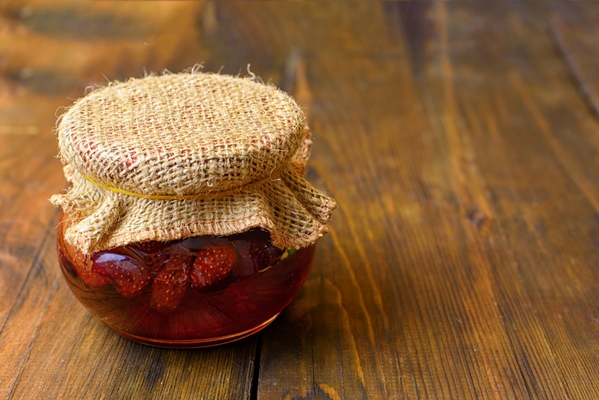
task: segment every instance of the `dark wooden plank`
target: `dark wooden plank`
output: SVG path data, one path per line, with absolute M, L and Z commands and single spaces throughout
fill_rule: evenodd
M 596 310 L 596 300 L 586 295 L 597 289 L 596 264 L 596 248 L 587 233 L 593 228 L 596 209 L 595 177 L 591 175 L 597 162 L 588 153 L 596 153 L 596 126 L 588 126 L 589 114 L 585 118 L 577 116 L 583 104 L 569 78 L 567 69 L 559 58 L 546 56 L 551 37 L 547 34 L 528 42 L 525 52 L 506 57 L 499 53 L 492 57 L 495 69 L 504 73 L 479 68 L 481 60 L 475 52 L 451 53 L 448 43 L 461 42 L 462 35 L 478 35 L 451 24 L 456 13 L 475 13 L 460 6 L 439 8 L 439 19 L 441 52 L 437 57 L 442 70 L 440 77 L 423 82 L 423 90 L 430 91 L 431 113 L 440 116 L 439 122 L 446 134 L 447 150 L 455 169 L 455 192 L 460 194 L 463 211 L 473 209 L 476 220 L 484 229 L 466 229 L 469 251 L 489 258 L 497 302 L 519 371 L 531 396 L 586 398 L 597 390 L 591 382 L 584 382 L 596 362 L 593 351 L 589 352 L 596 330 L 588 315 Z M 505 29 L 505 36 L 514 36 L 523 42 L 536 30 L 550 31 L 546 21 L 537 18 L 548 11 L 543 5 L 507 8 L 503 12 L 507 20 L 521 20 L 523 29 Z M 476 18 L 503 15 L 491 8 L 487 13 L 476 10 Z
M 585 101 L 587 106 L 597 119 L 599 119 L 599 61 L 594 50 L 599 46 L 597 27 L 599 20 L 599 7 L 583 4 L 576 7 L 570 7 L 566 9 L 567 13 L 562 12 L 551 21 L 551 30 L 556 46 L 569 70 L 572 80 L 579 90 Z
M 3 367 L 0 376 L 0 396 L 6 396 L 8 388 L 14 379 L 39 322 L 39 316 L 32 312 L 22 324 L 15 321 L 14 316 L 24 310 L 23 296 L 29 292 L 28 281 L 35 271 L 33 267 L 42 252 L 42 242 L 52 229 L 50 219 L 54 211 L 47 200 L 55 190 L 64 187 L 64 180 L 61 176 L 61 168 L 56 163 L 55 156 L 56 152 L 55 139 L 51 131 L 52 125 L 39 119 L 34 112 L 27 114 L 27 108 L 2 100 L 5 115 L 0 120 L 0 128 L 5 130 L 0 136 L 0 185 L 1 191 L 0 200 L 0 336 Z M 44 295 L 32 306 L 37 309 L 44 300 Z M 12 336 L 10 332 L 17 328 L 18 336 Z
M 332 223 L 333 233 L 323 241 L 314 270 L 302 294 L 275 325 L 264 333 L 259 392 L 261 396 L 343 398 L 347 396 L 393 398 L 590 398 L 597 390 L 591 382 L 583 382 L 596 364 L 594 339 L 597 329 L 589 316 L 596 312 L 595 290 L 598 283 L 593 267 L 597 254 L 587 231 L 593 230 L 596 167 L 595 127 L 586 114 L 576 118 L 581 103 L 561 60 L 557 57 L 547 21 L 552 10 L 544 4 L 454 4 L 418 9 L 418 15 L 434 24 L 417 63 L 398 56 L 410 52 L 376 41 L 384 32 L 370 36 L 371 54 L 306 53 L 311 122 L 316 135 L 313 164 L 316 173 L 337 197 L 341 207 Z M 512 197 L 518 205 L 498 200 L 497 193 Z M 583 129 L 586 133 L 568 141 L 568 133 Z M 320 14 L 324 21 L 334 22 L 334 15 Z M 399 36 L 403 30 L 392 26 L 389 30 Z
M 307 286 L 311 291 L 293 304 L 288 315 L 296 331 L 289 328 L 279 337 L 274 330 L 265 332 L 264 348 L 259 390 L 265 396 L 324 396 L 344 398 L 349 396 L 412 397 L 435 397 L 450 394 L 466 396 L 474 390 L 467 361 L 480 364 L 470 367 L 475 371 L 493 365 L 490 359 L 486 362 L 468 355 L 462 348 L 473 340 L 454 330 L 463 311 L 454 303 L 462 301 L 455 293 L 468 294 L 466 289 L 451 291 L 444 279 L 437 283 L 434 277 L 446 277 L 448 266 L 439 264 L 435 258 L 452 260 L 451 249 L 427 248 L 423 243 L 443 240 L 438 233 L 445 226 L 438 221 L 441 205 L 434 204 L 431 193 L 422 193 L 421 175 L 426 168 L 432 168 L 436 179 L 444 179 L 446 166 L 427 166 L 421 161 L 441 155 L 441 149 L 424 134 L 430 125 L 419 112 L 418 94 L 411 80 L 409 60 L 396 56 L 404 51 L 374 46 L 376 39 L 385 35 L 383 31 L 371 37 L 374 53 L 360 56 L 346 54 L 336 57 L 310 53 L 308 74 L 313 103 L 310 113 L 317 137 L 313 162 L 315 167 L 339 200 L 341 209 L 333 222 L 334 231 L 324 244 L 326 253 L 322 262 L 318 262 Z M 290 374 L 281 365 L 289 364 L 293 358 L 300 359 L 295 363 L 313 367 Z M 441 322 L 450 322 L 444 336 L 436 337 Z M 488 331 L 492 335 L 499 324 L 496 317 Z M 281 386 L 283 379 L 293 379 L 294 384 Z M 489 382 L 481 382 L 482 389 L 492 388 Z M 447 308 L 439 311 L 440 304 Z M 307 333 L 306 320 L 310 323 Z
M 97 2 L 86 4 L 71 1 L 51 2 L 43 0 L 34 0 L 26 3 L 10 0 L 0 8 L 0 21 L 5 28 L 0 31 L 0 52 L 4 60 L 0 68 L 3 78 L 9 81 L 16 90 L 21 92 L 25 90 L 44 97 L 60 97 L 63 105 L 69 103 L 64 96 L 74 99 L 83 95 L 83 89 L 89 86 L 105 85 L 111 80 L 122 80 L 142 76 L 146 73 L 160 73 L 164 70 L 180 71 L 201 62 L 209 55 L 206 50 L 198 46 L 202 33 L 202 25 L 197 23 L 203 11 L 204 2 L 170 2 L 156 3 L 152 6 L 125 2 Z
M 87 85 L 105 85 L 108 79 L 123 79 L 144 74 L 143 70 L 159 72 L 164 68 L 176 71 L 191 66 L 203 58 L 199 42 L 202 26 L 195 23 L 203 13 L 202 3 L 147 5 L 97 3 L 86 9 L 75 3 L 54 3 L 35 1 L 26 6 L 12 2 L 3 5 L 0 17 L 7 28 L 0 29 L 0 58 L 7 61 L 0 68 L 0 156 L 1 208 L 0 309 L 2 320 L 0 335 L 0 356 L 3 365 L 0 375 L 0 398 L 196 398 L 233 399 L 250 398 L 257 339 L 253 338 L 219 348 L 193 351 L 176 351 L 143 346 L 121 339 L 89 314 L 74 298 L 60 275 L 55 250 L 55 229 L 58 215 L 47 199 L 65 187 L 60 164 L 55 157 L 57 150 L 56 138 L 52 133 L 56 110 L 82 95 Z

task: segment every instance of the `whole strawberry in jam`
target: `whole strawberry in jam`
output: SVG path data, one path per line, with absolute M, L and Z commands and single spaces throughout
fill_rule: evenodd
M 193 287 L 200 290 L 208 288 L 212 288 L 219 283 L 224 282 L 227 277 L 229 277 L 234 267 L 238 261 L 237 251 L 234 245 L 229 241 L 225 239 L 216 239 L 209 244 L 199 249 L 190 272 L 190 276 Z
M 150 303 L 152 308 L 161 312 L 166 312 L 174 310 L 181 302 L 190 284 L 189 274 L 189 270 L 192 258 L 188 252 L 180 252 L 171 255 L 162 268 L 155 277 L 152 286 L 152 291 Z
M 96 289 L 107 285 L 111 282 L 110 278 L 91 270 L 90 266 L 91 262 L 89 257 L 85 256 L 80 251 L 76 251 L 71 256 L 73 257 L 71 265 L 74 271 L 77 275 L 89 288 Z M 67 259 L 64 249 L 59 248 L 58 251 L 60 259 Z
M 143 266 L 141 262 L 135 258 L 130 256 L 109 251 L 96 253 L 92 257 L 92 263 L 91 272 L 105 277 L 110 279 L 118 292 L 127 298 L 132 298 L 138 295 L 145 286 L 150 282 L 151 278 L 149 270 Z

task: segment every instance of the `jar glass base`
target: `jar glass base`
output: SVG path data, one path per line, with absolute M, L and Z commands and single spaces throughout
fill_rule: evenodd
M 204 348 L 216 346 L 231 343 L 248 337 L 260 331 L 265 328 L 270 324 L 278 317 L 280 313 L 277 313 L 276 315 L 264 322 L 250 329 L 237 333 L 220 337 L 186 340 L 172 340 L 151 338 L 134 335 L 130 333 L 109 327 L 112 330 L 123 338 L 139 343 L 156 347 L 167 348 L 185 349 Z

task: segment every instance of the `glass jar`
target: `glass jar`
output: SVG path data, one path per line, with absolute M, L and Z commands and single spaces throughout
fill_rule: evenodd
M 64 214 L 58 233 L 58 250 L 61 268 L 75 296 L 104 323 L 124 337 L 141 343 L 169 347 L 204 347 L 228 342 L 248 336 L 269 324 L 294 297 L 305 280 L 313 258 L 315 244 L 328 230 L 326 225 L 337 203 L 303 178 L 312 142 L 304 111 L 287 93 L 253 79 L 194 71 L 132 79 L 92 91 L 69 107 L 57 123 L 59 153 L 70 188 L 50 199 Z
M 272 322 L 291 301 L 304 283 L 312 264 L 315 245 L 295 251 L 291 249 L 283 251 L 271 245 L 268 231 L 253 229 L 241 234 L 224 237 L 203 236 L 167 242 L 153 242 L 135 243 L 84 256 L 81 252 L 64 240 L 64 231 L 69 224 L 64 216 L 57 232 L 59 263 L 70 288 L 78 300 L 93 314 L 119 335 L 136 342 L 163 347 L 180 348 L 207 347 L 242 339 L 262 329 Z

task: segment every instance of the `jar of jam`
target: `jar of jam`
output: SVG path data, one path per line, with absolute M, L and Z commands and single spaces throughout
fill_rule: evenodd
M 145 77 L 95 90 L 75 103 L 59 120 L 57 131 L 65 175 L 71 186 L 67 192 L 51 199 L 64 212 L 57 232 L 59 264 L 72 292 L 85 307 L 119 335 L 141 343 L 167 347 L 206 347 L 241 339 L 267 326 L 297 294 L 309 273 L 317 240 L 327 231 L 326 224 L 336 204 L 333 199 L 311 186 L 302 176 L 311 145 L 310 133 L 300 108 L 286 93 L 252 79 L 194 72 Z

